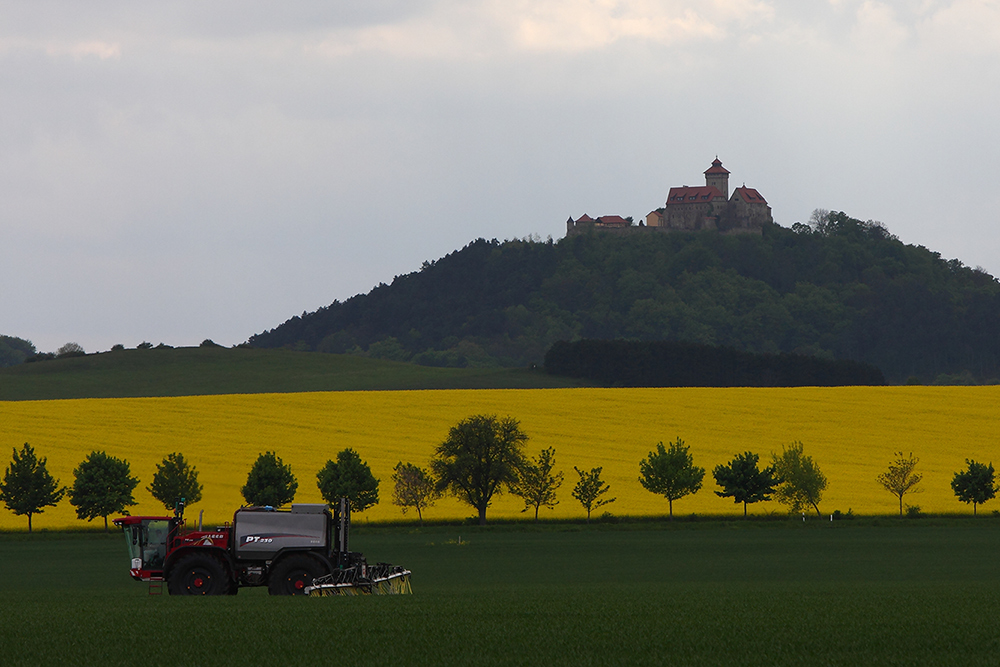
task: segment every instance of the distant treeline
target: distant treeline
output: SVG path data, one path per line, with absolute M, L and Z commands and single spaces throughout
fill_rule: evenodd
M 550 348 L 545 357 L 545 369 L 549 374 L 592 380 L 606 386 L 619 387 L 772 387 L 883 385 L 885 381 L 881 370 L 869 364 L 847 360 L 828 360 L 810 356 L 790 353 L 772 354 L 752 353 L 730 348 L 683 342 L 607 340 L 581 340 L 575 342 L 559 341 Z

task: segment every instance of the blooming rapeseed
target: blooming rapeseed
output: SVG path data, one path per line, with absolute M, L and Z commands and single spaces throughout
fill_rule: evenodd
M 619 515 L 666 514 L 667 501 L 644 490 L 638 482 L 639 461 L 658 443 L 681 437 L 690 448 L 695 464 L 707 469 L 703 490 L 674 503 L 675 514 L 742 514 L 742 507 L 716 496 L 712 469 L 742 451 L 757 452 L 763 463 L 789 443 L 800 440 L 830 481 L 819 509 L 890 514 L 898 511 L 898 500 L 875 482 L 898 450 L 918 456 L 924 492 L 904 498 L 926 511 L 966 511 L 951 492 L 950 479 L 967 458 L 1000 464 L 997 447 L 1000 387 L 846 387 L 838 388 L 713 388 L 474 390 L 346 392 L 10 402 L 0 403 L 0 470 L 10 462 L 10 450 L 28 441 L 48 462 L 48 470 L 65 485 L 73 483 L 72 471 L 92 449 L 128 460 L 133 474 L 141 480 L 132 514 L 165 514 L 146 489 L 158 464 L 168 452 L 180 452 L 197 468 L 204 487 L 203 501 L 188 508 L 188 519 L 196 521 L 200 510 L 209 525 L 225 522 L 243 501 L 239 491 L 257 454 L 270 450 L 290 464 L 300 483 L 295 502 L 322 502 L 316 483 L 316 472 L 345 447 L 356 449 L 381 481 L 380 503 L 354 520 L 401 519 L 400 509 L 391 504 L 391 472 L 398 460 L 425 466 L 451 426 L 474 413 L 513 415 L 530 437 L 527 450 L 531 455 L 548 446 L 556 449 L 556 469 L 567 472 L 555 511 L 542 510 L 542 517 L 583 517 L 585 512 L 569 494 L 576 478 L 573 466 L 588 470 L 599 465 L 617 501 L 604 509 Z M 36 529 L 82 525 L 66 500 L 33 519 Z M 471 517 L 472 509 L 445 498 L 425 512 L 425 519 Z M 509 495 L 495 499 L 490 517 L 519 517 L 523 503 Z M 25 527 L 26 519 L 1 510 L 0 529 Z M 785 511 L 774 501 L 751 506 L 751 514 Z

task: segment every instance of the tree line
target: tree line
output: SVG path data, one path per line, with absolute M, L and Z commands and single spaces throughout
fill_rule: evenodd
M 881 371 L 870 364 L 848 360 L 835 360 L 791 353 L 774 354 L 749 352 L 726 347 L 673 341 L 585 340 L 556 342 L 545 355 L 544 368 L 549 374 L 593 380 L 605 386 L 622 387 L 770 387 L 883 385 L 885 381 Z
M 880 368 L 889 382 L 932 382 L 940 376 L 966 373 L 980 382 L 1000 378 L 1000 283 L 992 276 L 920 246 L 904 244 L 878 224 L 855 219 L 843 213 L 817 212 L 811 224 L 766 227 L 761 235 L 726 236 L 713 233 L 584 234 L 555 242 L 479 240 L 371 291 L 293 318 L 248 340 L 251 345 L 365 355 L 431 365 L 488 365 L 521 366 L 538 363 L 557 340 L 612 339 L 684 341 L 768 354 L 791 353 L 863 362 Z
M 29 533 L 32 531 L 32 515 L 43 513 L 45 507 L 55 506 L 67 495 L 79 519 L 91 521 L 96 518 L 104 518 L 104 531 L 108 530 L 108 516 L 120 513 L 128 514 L 127 508 L 136 504 L 133 493 L 140 480 L 132 475 L 128 461 L 94 450 L 73 470 L 74 482 L 70 487 L 63 486 L 47 471 L 47 458 L 38 456 L 31 444 L 25 443 L 20 451 L 13 449 L 12 461 L 6 469 L 0 487 L 0 498 L 14 515 L 27 516 Z M 197 471 L 178 453 L 171 453 L 159 464 L 148 491 L 168 507 L 174 507 L 176 501 L 186 497 L 191 503 L 200 500 L 202 487 L 197 481 Z
M 486 524 L 486 512 L 494 495 L 507 491 L 525 500 L 525 510 L 533 510 L 536 521 L 540 507 L 554 508 L 558 503 L 556 492 L 563 480 L 563 472 L 555 472 L 555 448 L 543 449 L 536 458 L 527 457 L 522 450 L 528 438 L 514 418 L 479 415 L 469 417 L 450 429 L 448 438 L 436 448 L 428 471 L 410 463 L 398 463 L 394 473 L 394 503 L 405 509 L 413 507 L 422 521 L 422 511 L 447 492 L 477 510 L 480 525 Z M 715 495 L 743 504 L 745 517 L 751 504 L 774 499 L 796 513 L 812 508 L 820 516 L 819 504 L 829 482 L 811 456 L 804 453 L 804 444 L 796 441 L 772 456 L 770 464 L 761 468 L 759 455 L 749 451 L 737 454 L 731 461 L 714 467 L 713 476 L 720 489 Z M 647 490 L 668 500 L 668 517 L 673 518 L 673 502 L 700 491 L 707 470 L 695 465 L 690 449 L 679 436 L 666 446 L 662 441 L 639 462 L 639 483 Z M 966 469 L 955 473 L 950 485 L 959 501 L 972 504 L 975 515 L 977 506 L 995 497 L 998 490 L 993 465 L 966 459 Z M 901 516 L 905 494 L 918 492 L 922 475 L 914 471 L 919 459 L 899 453 L 875 481 L 899 499 Z M 592 511 L 617 499 L 605 497 L 611 487 L 601 479 L 601 466 L 587 471 L 574 467 L 578 480 L 571 493 L 584 509 L 589 523 Z M 919 513 L 919 507 L 909 506 L 910 514 Z
M 401 460 L 392 471 L 392 501 L 404 513 L 413 508 L 422 523 L 424 512 L 447 493 L 476 510 L 480 525 L 486 525 L 488 508 L 495 497 L 505 492 L 518 496 L 537 521 L 541 507 L 552 509 L 559 503 L 557 492 L 564 480 L 564 473 L 555 469 L 555 448 L 548 447 L 532 458 L 523 451 L 528 438 L 516 418 L 474 414 L 450 428 L 446 439 L 436 447 L 428 469 Z M 16 449 L 0 483 L 0 498 L 11 512 L 28 518 L 28 531 L 32 531 L 32 517 L 68 496 L 80 519 L 103 518 L 106 532 L 110 514 L 128 514 L 128 508 L 136 504 L 133 493 L 140 480 L 131 475 L 129 463 L 100 451 L 91 452 L 74 471 L 74 483 L 71 487 L 60 486 L 47 470 L 47 462 L 26 442 L 20 451 Z M 820 516 L 819 504 L 829 482 L 801 442 L 795 442 L 772 455 L 769 465 L 760 466 L 760 455 L 747 451 L 712 469 L 718 496 L 742 505 L 746 517 L 749 505 L 774 499 L 793 512 L 815 511 Z M 664 497 L 668 504 L 668 516 L 673 519 L 673 503 L 702 489 L 706 469 L 695 465 L 689 446 L 680 437 L 666 445 L 661 441 L 638 463 L 639 483 L 650 492 Z M 354 512 L 364 511 L 379 502 L 379 481 L 357 452 L 347 447 L 315 473 L 317 486 L 324 500 L 332 505 L 345 496 Z M 297 477 L 273 451 L 260 454 L 251 467 L 240 493 L 250 505 L 280 507 L 292 502 L 298 489 Z M 190 505 L 201 500 L 203 488 L 196 469 L 179 453 L 168 454 L 158 466 L 147 490 L 169 510 L 181 502 Z M 978 506 L 994 498 L 998 489 L 993 465 L 966 459 L 966 469 L 955 472 L 950 485 L 958 500 L 972 505 L 975 516 Z M 885 472 L 879 474 L 875 481 L 898 498 L 900 516 L 904 513 L 903 496 L 921 491 L 917 457 L 897 452 Z M 601 479 L 602 466 L 584 470 L 573 466 L 577 479 L 570 495 L 579 502 L 589 523 L 593 511 L 616 501 L 607 482 Z M 906 506 L 907 514 L 919 515 L 919 506 Z

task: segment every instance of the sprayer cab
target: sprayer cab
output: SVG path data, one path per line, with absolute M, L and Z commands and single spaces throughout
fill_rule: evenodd
M 169 535 L 176 532 L 176 520 L 169 517 L 136 516 L 117 519 L 113 522 L 124 530 L 131 563 L 130 574 L 137 580 L 150 580 L 161 577 L 168 550 Z

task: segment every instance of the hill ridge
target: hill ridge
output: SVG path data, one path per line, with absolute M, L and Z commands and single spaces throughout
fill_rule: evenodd
M 535 388 L 587 386 L 589 382 L 556 377 L 527 369 L 488 368 L 484 369 L 433 368 L 348 355 L 322 355 L 284 350 L 266 350 L 242 348 L 180 348 L 124 350 L 30 363 L 0 369 L 0 401 L 187 396 L 202 395 L 434 389 Z
M 881 368 L 889 382 L 917 381 L 929 383 L 942 374 L 968 374 L 983 381 L 1000 376 L 1000 344 L 993 333 L 1000 328 L 1000 284 L 993 276 L 919 246 L 903 244 L 882 225 L 833 211 L 813 225 L 765 225 L 760 235 L 727 236 L 709 232 L 617 236 L 594 231 L 553 242 L 478 240 L 367 292 L 296 317 L 248 339 L 251 346 L 356 354 L 433 366 L 524 366 L 540 363 L 549 347 L 558 340 L 599 339 L 669 340 L 726 346 L 751 352 L 790 352 L 869 363 Z

